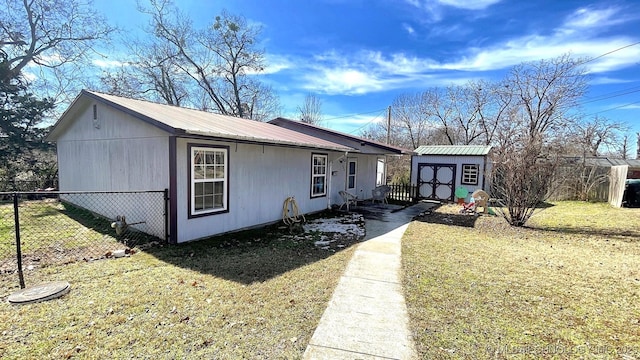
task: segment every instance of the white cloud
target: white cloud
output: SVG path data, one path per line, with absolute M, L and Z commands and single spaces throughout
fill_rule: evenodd
M 364 130 L 377 123 L 385 121 L 385 117 L 386 111 L 382 109 L 379 113 L 347 115 L 336 116 L 328 115 L 324 117 L 328 120 L 325 120 L 323 126 L 347 133 L 355 135 L 359 135 Z
M 291 68 L 293 64 L 287 57 L 283 56 L 276 55 L 266 54 L 266 69 L 260 74 L 273 74 Z
M 506 68 L 523 62 L 536 61 L 546 58 L 552 58 L 568 53 L 577 58 L 594 58 L 603 54 L 630 44 L 636 40 L 628 38 L 599 39 L 590 41 L 565 41 L 552 37 L 533 36 L 513 40 L 490 48 L 484 49 L 475 48 L 470 50 L 470 54 L 455 62 L 441 64 L 441 69 L 471 71 L 486 71 Z M 588 71 L 592 73 L 604 72 L 619 69 L 634 63 L 640 55 L 640 48 L 634 47 L 613 53 L 587 64 Z
M 355 54 L 338 54 L 334 52 L 330 52 L 318 55 L 314 58 L 316 62 L 303 75 L 303 88 L 307 90 L 321 93 L 355 95 L 415 86 L 440 86 L 466 82 L 472 79 L 466 76 L 456 76 L 446 75 L 434 70 L 440 67 L 438 63 L 430 59 L 422 59 L 399 53 L 386 56 L 379 52 L 367 51 L 362 51 Z
M 402 25 L 405 30 L 411 35 L 413 35 L 415 34 L 415 30 L 411 25 L 404 23 Z
M 613 51 L 637 42 L 639 39 L 626 36 L 597 37 L 587 29 L 597 28 L 599 24 L 609 24 L 618 21 L 620 10 L 613 9 L 580 9 L 566 19 L 561 25 L 545 34 L 530 34 L 512 38 L 484 47 L 466 48 L 459 56 L 440 61 L 427 57 L 419 57 L 402 52 L 384 53 L 377 51 L 359 50 L 352 52 L 327 51 L 315 55 L 309 59 L 300 59 L 288 58 L 283 68 L 290 68 L 301 78 L 292 82 L 309 91 L 325 94 L 358 95 L 404 88 L 442 86 L 453 84 L 463 84 L 471 80 L 477 80 L 487 76 L 486 72 L 506 69 L 523 62 L 535 61 L 557 57 L 568 53 L 576 59 L 595 59 L 586 63 L 587 71 L 592 74 L 601 74 L 635 65 L 640 57 L 640 45 L 627 47 L 618 51 Z M 607 78 L 602 75 L 592 83 L 610 83 L 617 80 Z
M 453 7 L 471 10 L 477 10 L 484 9 L 492 5 L 501 1 L 502 0 L 438 0 L 439 3 L 445 5 Z
M 362 94 L 384 90 L 383 82 L 374 74 L 351 68 L 342 68 L 336 69 L 328 67 L 321 67 L 315 72 L 305 75 L 304 79 L 308 82 L 302 87 L 308 90 L 322 93 L 333 94 L 346 94 L 351 95 Z
M 611 77 L 602 76 L 604 77 L 595 77 L 591 79 L 590 84 L 594 85 L 611 84 L 617 84 L 624 83 L 635 82 L 635 80 L 623 79 L 609 78 Z
M 444 7 L 452 7 L 467 10 L 482 10 L 486 8 L 503 0 L 427 0 L 405 0 L 406 3 L 423 11 L 428 15 L 430 21 L 435 22 L 439 22 L 443 17 L 442 13 Z
M 552 58 L 568 53 L 575 57 L 582 58 L 593 58 L 639 41 L 628 36 L 606 37 L 595 37 L 598 33 L 605 31 L 607 26 L 623 22 L 624 17 L 617 8 L 597 9 L 582 8 L 576 11 L 570 16 L 565 19 L 564 23 L 548 35 L 533 34 L 518 37 L 499 43 L 487 48 L 474 48 L 468 49 L 468 54 L 455 61 L 442 64 L 441 69 L 472 71 L 485 71 L 506 68 L 527 61 L 537 61 L 544 58 Z M 619 69 L 635 63 L 640 55 L 640 45 L 611 53 L 587 65 L 588 71 L 592 73 L 604 72 Z
M 586 8 L 580 8 L 566 18 L 564 27 L 573 29 L 596 28 L 601 28 L 610 24 L 619 22 L 621 19 L 614 19 L 613 16 L 620 10 L 615 8 L 598 9 Z
M 640 104 L 636 104 L 638 103 L 634 104 L 630 104 L 619 107 L 618 109 L 627 110 L 635 110 L 640 109 Z
M 121 67 L 128 64 L 117 60 L 94 59 L 93 59 L 92 64 L 101 68 L 114 68 Z

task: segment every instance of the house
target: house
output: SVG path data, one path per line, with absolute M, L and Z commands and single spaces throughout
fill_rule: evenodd
M 372 195 L 372 190 L 377 186 L 386 184 L 386 155 L 404 155 L 413 154 L 413 151 L 340 132 L 314 125 L 282 118 L 276 118 L 268 123 L 319 138 L 354 149 L 344 153 L 345 159 L 339 160 L 340 166 L 333 167 L 335 176 L 345 178 L 345 186 L 343 190 L 355 195 L 360 199 L 370 199 Z M 338 203 L 342 199 L 334 196 L 332 203 Z M 370 175 L 375 173 L 375 177 Z
M 433 145 L 418 147 L 411 159 L 411 184 L 418 187 L 418 198 L 455 202 L 455 190 L 460 187 L 466 188 L 469 194 L 478 189 L 488 190 L 488 182 L 487 177 L 489 164 L 488 157 L 491 150 L 491 146 L 467 145 Z
M 294 196 L 302 213 L 316 212 L 342 203 L 338 192 L 345 189 L 368 195 L 375 184 L 377 165 L 381 155 L 399 153 L 398 149 L 382 147 L 374 153 L 363 152 L 361 148 L 309 135 L 280 126 L 188 109 L 83 90 L 55 124 L 47 139 L 57 143 L 60 191 L 121 191 L 168 190 L 168 238 L 171 243 L 180 243 L 275 222 L 281 219 L 283 203 L 288 197 Z M 122 204 L 124 216 L 128 206 L 144 206 L 144 204 Z M 92 204 L 77 204 L 99 213 Z M 113 218 L 115 214 L 101 214 Z

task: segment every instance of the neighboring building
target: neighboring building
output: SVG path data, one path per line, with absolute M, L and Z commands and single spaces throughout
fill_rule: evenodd
M 488 181 L 486 177 L 489 165 L 488 158 L 491 148 L 490 146 L 467 145 L 433 145 L 431 146 L 421 146 L 416 149 L 411 161 L 411 184 L 418 186 L 418 198 L 445 201 L 455 201 L 455 190 L 460 187 L 466 188 L 469 194 L 478 189 L 482 189 L 488 192 Z
M 136 191 L 169 189 L 169 239 L 173 244 L 275 222 L 282 218 L 283 201 L 293 195 L 302 213 L 316 212 L 342 203 L 337 191 L 346 189 L 365 198 L 369 198 L 376 182 L 377 165 L 381 155 L 398 154 L 401 150 L 390 147 L 381 147 L 373 153 L 364 152 L 361 146 L 351 146 L 270 124 L 83 90 L 54 126 L 47 139 L 57 143 L 60 191 Z M 127 208 L 146 204 L 128 204 L 123 201 L 121 215 L 127 215 Z M 95 209 L 93 204 L 77 204 L 91 210 Z M 116 214 L 101 214 L 114 219 Z M 159 228 L 149 233 L 161 233 Z M 359 139 L 366 145 L 368 140 Z
M 578 158 L 577 161 L 584 161 L 585 166 L 591 166 L 605 168 L 611 168 L 615 166 L 628 166 L 628 171 L 626 177 L 628 179 L 640 179 L 640 159 L 620 159 L 605 157 L 587 157 L 584 159 Z

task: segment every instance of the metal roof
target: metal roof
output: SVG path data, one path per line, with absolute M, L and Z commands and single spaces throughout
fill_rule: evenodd
M 607 167 L 622 165 L 627 165 L 633 168 L 640 168 L 640 159 L 619 159 L 604 157 L 588 157 L 584 159 L 586 165 L 592 166 Z M 580 159 L 578 157 L 578 162 Z
M 419 147 L 414 151 L 419 155 L 432 155 L 455 156 L 484 156 L 488 154 L 491 149 L 491 146 L 479 145 L 424 145 Z
M 340 142 L 343 138 L 347 143 L 342 143 L 343 145 L 348 146 L 348 141 L 360 143 L 365 146 L 365 144 L 379 148 L 384 152 L 399 154 L 412 154 L 413 151 L 392 145 L 386 144 L 373 140 L 360 137 L 315 125 L 292 120 L 280 117 L 269 121 L 269 123 L 291 129 L 297 131 L 301 131 L 311 135 L 315 132 L 317 134 L 326 134 L 334 137 L 334 141 Z M 314 135 L 318 137 L 322 135 Z
M 193 135 L 221 139 L 260 143 L 343 151 L 354 151 L 353 148 L 267 123 L 228 116 L 197 110 L 110 95 L 86 90 L 82 90 L 79 96 L 58 121 L 47 138 L 55 141 L 61 123 L 65 122 L 70 109 L 78 102 L 85 98 L 100 101 L 175 135 Z

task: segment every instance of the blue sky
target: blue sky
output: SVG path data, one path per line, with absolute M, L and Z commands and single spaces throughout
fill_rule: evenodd
M 430 87 L 463 84 L 468 80 L 499 79 L 512 66 L 525 61 L 535 61 L 558 56 L 568 52 L 577 57 L 601 57 L 588 64 L 590 89 L 583 102 L 583 112 L 588 115 L 598 114 L 613 120 L 628 122 L 634 133 L 640 132 L 640 43 L 640 0 L 571 1 L 567 0 L 526 1 L 472 0 L 305 0 L 243 0 L 227 1 L 177 0 L 176 5 L 189 15 L 197 26 L 208 25 L 223 8 L 263 27 L 261 42 L 266 52 L 268 65 L 262 79 L 272 85 L 279 95 L 286 115 L 295 119 L 297 106 L 301 105 L 306 94 L 310 93 L 320 97 L 326 126 L 342 131 L 357 133 L 368 124 L 384 119 L 384 110 L 398 94 L 418 92 Z M 136 11 L 133 0 L 96 0 L 96 6 L 112 23 L 133 32 L 148 20 Z

